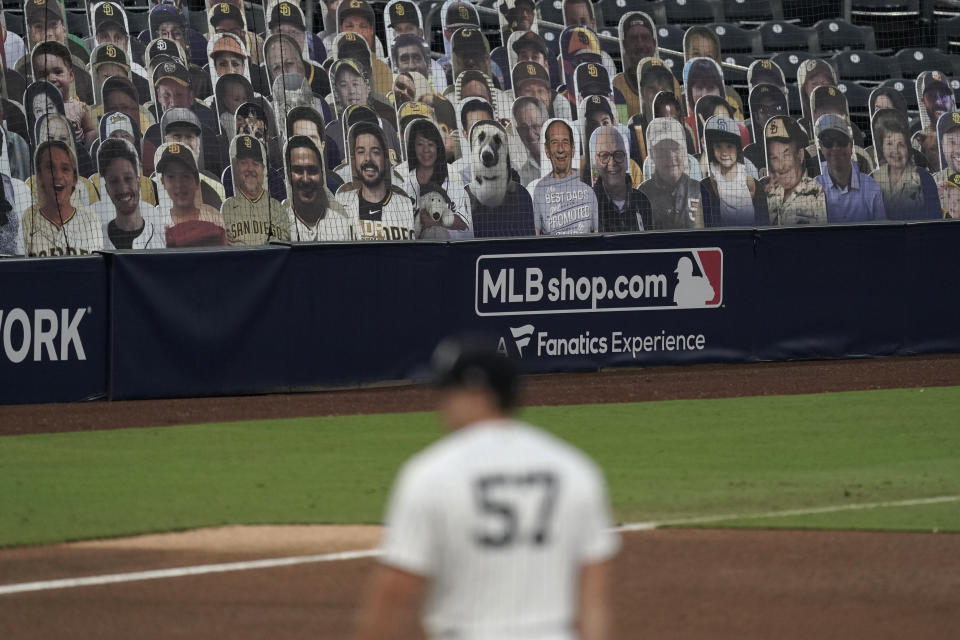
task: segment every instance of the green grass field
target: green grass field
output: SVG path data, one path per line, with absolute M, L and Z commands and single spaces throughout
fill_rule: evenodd
M 721 514 L 740 514 L 960 495 L 960 387 L 772 397 L 531 408 L 523 416 L 585 449 L 606 471 L 617 521 L 664 521 Z M 9 437 L 0 438 L 0 547 L 240 523 L 379 523 L 390 483 L 403 460 L 442 434 L 433 414 L 411 413 L 263 421 Z M 741 518 L 721 523 L 725 526 L 842 528 L 960 531 L 960 501 L 940 504 L 883 508 L 779 518 Z

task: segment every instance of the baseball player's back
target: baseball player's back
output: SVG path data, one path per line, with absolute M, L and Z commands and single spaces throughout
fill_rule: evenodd
M 389 506 L 383 563 L 430 579 L 425 595 L 423 620 L 430 637 L 466 640 L 505 640 L 515 638 L 561 640 L 573 638 L 579 572 L 582 565 L 604 561 L 616 552 L 619 539 L 609 530 L 610 518 L 604 482 L 599 470 L 586 456 L 548 433 L 524 423 L 504 419 L 481 421 L 460 429 L 409 461 L 401 471 Z
M 583 453 L 542 430 L 509 417 L 518 397 L 518 372 L 515 363 L 498 353 L 495 339 L 451 338 L 438 344 L 431 362 L 440 415 L 450 434 L 411 459 L 401 468 L 388 504 L 383 554 L 358 618 L 356 640 L 389 640 L 416 611 L 432 640 L 609 640 L 612 626 L 609 602 L 609 562 L 620 542 L 609 528 L 610 515 L 604 480 L 598 468 Z

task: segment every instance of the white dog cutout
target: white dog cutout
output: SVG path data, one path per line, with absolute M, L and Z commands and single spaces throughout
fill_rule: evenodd
M 506 142 L 506 136 L 502 128 L 493 121 L 482 121 L 475 124 L 471 131 L 471 162 L 472 178 L 469 189 L 479 202 L 488 207 L 496 207 L 502 203 L 507 193 L 510 171 L 509 157 Z

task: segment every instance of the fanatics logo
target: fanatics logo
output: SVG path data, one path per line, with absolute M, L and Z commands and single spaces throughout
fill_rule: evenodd
M 523 355 L 523 348 L 529 345 L 532 336 L 536 328 L 531 324 L 527 324 L 519 327 L 510 327 L 510 332 L 516 345 L 518 354 L 522 359 Z M 505 349 L 501 350 L 505 353 Z

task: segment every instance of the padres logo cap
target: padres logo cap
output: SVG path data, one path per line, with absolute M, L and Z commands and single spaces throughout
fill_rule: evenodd
M 27 0 L 25 7 L 25 11 L 28 23 L 31 22 L 34 16 L 39 17 L 46 11 L 55 15 L 58 20 L 63 21 L 63 12 L 59 0 L 50 0 L 50 3 L 45 0 Z
M 389 12 L 389 25 L 392 29 L 397 25 L 405 23 L 420 26 L 416 5 L 406 0 L 402 0 L 391 4 Z
M 156 171 L 162 174 L 172 164 L 178 164 L 182 166 L 186 166 L 189 171 L 194 174 L 198 174 L 196 159 L 191 149 L 178 143 L 165 143 L 158 148 L 155 157 L 156 159 L 155 163 Z
M 799 125 L 794 119 L 786 116 L 773 116 L 767 123 L 764 129 L 764 137 L 767 142 L 774 140 L 784 142 L 797 142 L 804 145 L 808 143 L 808 138 Z
M 938 131 L 938 135 L 942 137 L 944 135 L 955 130 L 960 129 L 960 112 L 952 112 L 941 115 L 936 125 Z
M 705 131 L 715 132 L 736 135 L 739 139 L 740 135 L 740 130 L 735 121 L 728 117 L 724 116 L 711 116 L 707 121 L 705 127 Z
M 646 58 L 639 63 L 638 68 L 638 78 L 640 86 L 646 86 L 656 80 L 660 79 L 673 85 L 674 77 L 672 71 L 666 67 L 660 59 L 654 58 Z
M 210 24 L 215 26 L 224 20 L 230 18 L 237 20 L 240 25 L 245 25 L 244 15 L 240 9 L 235 5 L 225 2 L 221 2 L 208 12 Z
M 613 109 L 609 101 L 600 95 L 593 95 L 587 98 L 584 114 L 588 116 L 598 112 L 606 113 L 615 121 Z
M 97 33 L 102 29 L 108 26 L 113 26 L 119 28 L 125 35 L 127 31 L 125 20 L 125 15 L 123 9 L 119 6 L 111 2 L 105 2 L 97 6 L 93 19 L 94 29 Z
M 189 73 L 185 67 L 178 62 L 164 62 L 156 69 L 154 82 L 155 84 L 167 79 L 172 80 L 183 86 L 189 86 L 190 82 Z
M 485 40 L 480 31 L 474 28 L 467 27 L 457 30 L 453 35 L 451 39 L 451 47 L 456 52 L 462 53 L 468 51 L 486 51 L 487 48 Z
M 350 15 L 365 17 L 372 27 L 375 22 L 375 14 L 371 6 L 363 0 L 348 0 L 348 2 L 342 2 L 338 9 L 338 24 L 342 24 L 344 18 Z
M 517 64 L 514 68 L 512 76 L 513 84 L 518 87 L 524 82 L 531 80 L 537 80 L 546 83 L 549 87 L 550 83 L 549 74 L 543 66 L 535 62 L 528 62 L 521 64 Z
M 155 39 L 148 45 L 145 53 L 145 57 L 148 67 L 155 67 L 162 62 L 183 61 L 180 49 L 177 43 L 172 40 L 164 39 Z
M 93 69 L 102 64 L 108 63 L 117 64 L 129 69 L 126 53 L 123 49 L 119 48 L 112 44 L 104 44 L 95 48 L 91 56 L 90 64 Z
M 241 135 L 236 138 L 236 159 L 247 158 L 253 159 L 262 163 L 261 146 L 258 140 L 254 137 L 247 135 Z
M 568 38 L 566 45 L 563 49 L 566 54 L 599 53 L 600 49 L 598 40 L 595 34 L 586 27 L 577 27 L 563 34 Z
M 600 94 L 606 94 L 610 92 L 609 81 L 609 76 L 604 67 L 594 63 L 583 63 L 576 68 L 575 77 L 577 84 L 577 90 L 581 95 Z
M 922 94 L 927 92 L 935 88 L 944 88 L 950 92 L 950 89 L 947 78 L 940 71 L 929 71 L 921 74 L 919 78 L 921 87 L 919 92 Z
M 479 26 L 479 18 L 474 8 L 470 5 L 464 2 L 455 2 L 448 6 L 445 15 L 445 25 L 447 29 L 461 25 Z
M 272 8 L 268 26 L 272 29 L 277 27 L 281 24 L 291 24 L 301 29 L 305 29 L 304 19 L 301 9 L 293 3 L 284 1 L 277 4 Z

